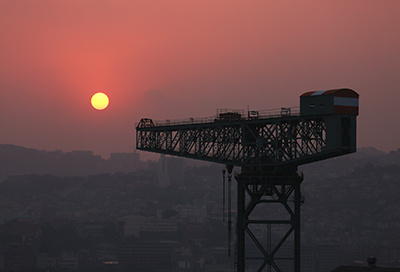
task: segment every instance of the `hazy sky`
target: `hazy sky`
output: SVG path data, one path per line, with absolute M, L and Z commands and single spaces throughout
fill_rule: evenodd
M 360 94 L 360 114 L 358 118 L 358 146 L 374 146 L 386 152 L 400 148 L 400 107 L 400 1 L 396 0 L 328 0 L 278 0 L 140 0 L 37 0 L 33 1 L 1 0 L 0 8 L 0 142 L 47 150 L 92 150 L 106 158 L 112 152 L 132 152 L 135 145 L 135 123 L 143 117 L 158 119 L 174 119 L 210 116 L 215 114 L 217 108 L 267 109 L 288 106 L 299 106 L 299 96 L 306 91 L 345 87 L 352 88 Z M 110 106 L 104 111 L 94 110 L 90 104 L 91 95 L 100 91 L 110 96 Z

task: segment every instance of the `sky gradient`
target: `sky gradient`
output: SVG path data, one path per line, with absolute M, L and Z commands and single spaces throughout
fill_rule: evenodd
M 90 150 L 107 158 L 110 152 L 132 152 L 135 146 L 135 125 L 143 116 L 157 120 L 212 116 L 218 108 L 233 108 L 258 110 L 294 106 L 299 106 L 299 96 L 307 91 L 348 87 L 360 93 L 360 114 L 358 118 L 358 147 L 373 146 L 386 152 L 400 148 L 399 101 L 400 91 L 400 0 L 358 0 L 346 1 L 304 0 L 300 1 L 184 0 L 153 1 L 109 0 L 40 0 L 32 1 L 0 1 L 0 143 L 47 150 Z M 104 92 L 110 97 L 110 105 L 105 111 L 98 111 L 90 106 L 90 97 L 97 92 Z

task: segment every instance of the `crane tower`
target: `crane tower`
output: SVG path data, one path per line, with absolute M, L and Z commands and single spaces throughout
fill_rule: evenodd
M 303 174 L 297 171 L 297 166 L 351 153 L 356 151 L 356 117 L 358 113 L 358 103 L 359 95 L 353 90 L 345 88 L 331 90 L 306 92 L 300 96 L 300 108 L 282 108 L 277 111 L 256 111 L 218 110 L 216 116 L 198 119 L 191 118 L 178 121 L 154 121 L 148 118 L 142 118 L 136 127 L 136 149 L 223 164 L 227 165 L 229 182 L 233 166 L 241 167 L 240 173 L 233 173 L 237 183 L 237 212 L 235 258 L 235 266 L 239 272 L 243 272 L 251 267 L 255 271 L 282 271 L 281 267 L 287 267 L 288 261 L 295 272 L 300 272 L 300 206 L 304 200 L 301 194 L 300 185 L 303 180 Z M 254 211 L 272 206 L 277 208 L 275 213 L 270 211 L 262 218 L 256 217 Z M 266 230 L 266 238 L 261 239 L 253 231 L 260 225 Z M 289 250 L 282 250 L 284 244 L 289 244 Z

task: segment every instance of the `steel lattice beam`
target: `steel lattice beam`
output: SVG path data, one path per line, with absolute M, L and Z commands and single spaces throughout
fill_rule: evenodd
M 312 118 L 306 118 L 298 116 L 292 116 L 283 118 L 273 118 L 257 120 L 246 120 L 226 122 L 215 122 L 191 125 L 168 125 L 158 126 L 138 125 L 136 138 L 137 142 L 137 149 L 153 152 L 161 153 L 202 160 L 239 166 L 255 162 L 267 165 L 282 165 L 286 164 L 299 165 L 322 159 L 344 154 L 347 150 L 331 148 L 327 145 L 327 125 L 324 117 Z

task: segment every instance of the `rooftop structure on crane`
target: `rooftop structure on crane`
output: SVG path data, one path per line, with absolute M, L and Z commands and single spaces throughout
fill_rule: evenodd
M 351 153 L 356 151 L 356 117 L 358 113 L 358 94 L 354 91 L 348 88 L 323 91 L 307 92 L 300 96 L 300 111 L 295 108 L 283 108 L 271 111 L 250 111 L 226 110 L 218 111 L 216 116 L 198 119 L 192 118 L 175 121 L 154 121 L 148 118 L 141 119 L 137 125 L 136 142 L 136 149 L 225 164 L 227 165 L 229 183 L 233 166 L 241 166 L 241 172 L 234 176 L 237 181 L 237 222 L 236 226 L 237 240 L 235 255 L 237 271 L 244 272 L 246 265 L 261 271 L 265 268 L 280 272 L 284 262 L 293 262 L 292 267 L 295 272 L 300 272 L 300 206 L 304 200 L 299 189 L 304 176 L 296 170 L 298 166 L 304 164 Z M 267 204 L 280 204 L 287 213 L 280 218 L 260 219 L 253 216 L 256 207 Z M 252 231 L 253 225 L 267 225 L 267 241 L 260 241 Z M 275 226 L 286 228 L 277 244 L 273 242 L 271 236 Z M 281 255 L 282 244 L 293 243 L 293 250 L 290 257 Z M 258 253 L 246 252 L 245 245 L 251 242 L 259 249 Z
M 358 115 L 358 103 L 359 95 L 354 91 L 350 89 L 334 89 L 336 90 L 316 91 L 306 92 L 300 96 L 300 111 L 302 115 L 316 115 L 337 114 Z

